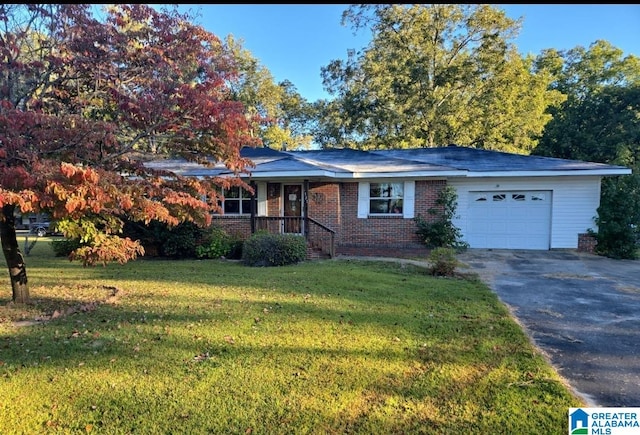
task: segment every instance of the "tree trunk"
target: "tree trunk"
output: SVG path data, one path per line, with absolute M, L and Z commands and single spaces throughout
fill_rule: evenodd
M 0 239 L 3 251 L 9 271 L 10 278 L 13 294 L 12 299 L 15 304 L 26 304 L 30 302 L 27 280 L 26 266 L 17 241 L 14 211 L 15 211 L 15 205 L 4 205 L 2 209 L 3 216 L 0 219 Z

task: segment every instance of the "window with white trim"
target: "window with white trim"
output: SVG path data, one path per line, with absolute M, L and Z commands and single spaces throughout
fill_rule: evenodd
M 415 180 L 385 182 L 381 181 L 372 183 L 365 181 L 358 183 L 358 192 L 357 215 L 358 219 L 367 219 L 368 217 L 387 216 L 397 216 L 407 219 L 414 218 L 415 200 Z
M 403 214 L 404 183 L 400 182 L 395 183 L 369 183 L 369 214 Z
M 238 186 L 234 186 L 228 189 L 224 189 L 223 194 L 223 198 L 220 205 L 225 215 L 232 214 L 251 214 L 251 193 Z

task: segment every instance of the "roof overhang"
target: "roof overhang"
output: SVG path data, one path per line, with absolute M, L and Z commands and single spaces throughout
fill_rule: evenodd
M 580 170 L 571 170 L 563 171 L 559 170 L 539 171 L 497 171 L 475 172 L 470 172 L 466 173 L 466 177 L 470 178 L 493 177 L 543 177 L 566 176 L 608 176 L 627 175 L 632 173 L 631 169 L 621 168 L 617 168 L 615 169 L 602 169 Z
M 468 171 L 453 170 L 448 171 L 417 171 L 395 172 L 353 172 L 347 177 L 343 177 L 341 178 L 356 179 L 361 179 L 398 178 L 434 178 L 455 177 L 466 176 Z
M 335 172 L 323 170 L 313 170 L 311 171 L 266 171 L 250 172 L 247 174 L 241 174 L 240 177 L 247 177 L 255 180 L 264 179 L 289 178 L 315 178 L 319 177 L 326 178 L 335 178 L 340 177 Z M 233 173 L 228 173 L 227 176 L 233 176 Z
M 243 172 L 236 174 L 221 163 L 208 166 L 179 159 L 162 160 L 146 163 L 148 167 L 172 172 L 176 175 L 198 177 L 238 177 L 254 180 L 297 179 L 335 180 L 414 179 L 473 178 L 554 177 L 614 176 L 631 174 L 632 170 L 628 167 L 550 158 L 532 157 L 533 164 L 527 166 L 528 157 L 481 150 L 466 149 L 459 147 L 447 147 L 440 149 L 408 150 L 404 154 L 401 149 L 391 153 L 338 150 L 323 152 L 279 152 L 274 150 L 256 149 L 244 150 L 255 165 Z

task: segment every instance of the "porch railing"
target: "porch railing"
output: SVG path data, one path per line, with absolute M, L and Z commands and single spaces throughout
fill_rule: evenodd
M 335 231 L 331 229 L 319 222 L 311 218 L 288 216 L 255 216 L 252 227 L 252 231 L 266 230 L 270 233 L 287 233 L 304 235 L 310 247 L 319 250 L 323 253 L 329 255 L 332 259 L 335 255 Z
M 305 235 L 304 226 L 304 218 L 292 216 L 291 217 L 285 216 L 256 216 L 254 219 L 254 223 L 252 231 L 266 230 L 270 233 L 288 233 Z
M 311 218 L 307 218 L 308 225 L 307 226 L 307 239 L 312 248 L 319 249 L 322 253 L 327 254 L 331 258 L 335 258 L 335 231 L 331 229 L 319 222 Z

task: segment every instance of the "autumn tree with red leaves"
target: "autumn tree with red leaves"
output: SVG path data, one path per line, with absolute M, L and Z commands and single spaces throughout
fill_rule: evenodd
M 216 187 L 243 184 L 239 177 L 220 179 L 197 179 L 181 177 L 177 174 L 155 172 L 144 166 L 145 159 L 172 156 L 202 163 L 222 162 L 239 176 L 251 163 L 240 158 L 240 147 L 256 145 L 248 133 L 248 122 L 242 104 L 230 98 L 229 84 L 236 78 L 237 70 L 231 51 L 214 35 L 191 23 L 190 17 L 168 9 L 160 11 L 144 5 L 116 5 L 104 10 L 97 19 L 92 12 L 97 6 L 64 4 L 1 4 L 0 10 L 0 238 L 10 277 L 14 303 L 29 303 L 29 293 L 25 261 L 17 243 L 15 213 L 48 212 L 67 238 L 80 238 L 84 243 L 71 257 L 89 265 L 115 261 L 124 263 L 142 254 L 143 250 L 139 242 L 119 236 L 125 219 L 144 222 L 156 220 L 172 225 L 189 220 L 206 226 L 217 207 Z

